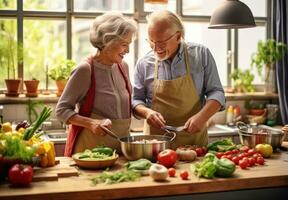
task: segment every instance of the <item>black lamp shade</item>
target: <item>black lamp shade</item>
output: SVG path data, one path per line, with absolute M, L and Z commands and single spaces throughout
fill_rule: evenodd
M 256 26 L 253 15 L 251 11 L 248 6 L 240 1 L 236 0 L 224 0 L 216 9 L 212 15 L 210 20 L 210 24 L 208 28 L 213 29 L 223 29 L 242 28 L 247 28 L 254 27 Z

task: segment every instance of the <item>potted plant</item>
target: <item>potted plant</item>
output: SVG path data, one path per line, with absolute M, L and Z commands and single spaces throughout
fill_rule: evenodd
M 255 66 L 258 72 L 258 74 L 263 76 L 263 68 L 265 65 L 264 76 L 265 88 L 265 92 L 274 92 L 275 90 L 275 72 L 274 68 L 275 66 L 275 62 L 281 59 L 284 55 L 287 50 L 287 46 L 283 43 L 278 42 L 272 39 L 269 39 L 265 41 L 259 41 L 257 47 L 257 52 L 252 55 L 251 65 L 252 69 Z
M 57 65 L 49 71 L 49 76 L 51 79 L 56 81 L 57 90 L 58 90 L 56 94 L 58 95 L 56 96 L 61 96 L 62 93 L 64 89 L 68 79 L 72 71 L 76 65 L 76 64 L 77 63 L 72 60 L 69 59 L 61 61 L 58 65 Z
M 1 41 L 0 46 L 0 66 L 7 67 L 7 79 L 5 79 L 5 81 L 7 89 L 7 93 L 4 94 L 7 96 L 19 96 L 19 90 L 21 82 L 21 80 L 20 79 L 16 79 L 16 66 L 17 60 L 16 62 L 17 54 L 17 44 L 16 40 L 13 35 L 13 34 L 8 31 L 6 31 L 0 30 L 0 37 Z M 19 60 L 21 60 L 20 57 Z
M 255 90 L 255 88 L 253 84 L 252 83 L 254 79 L 254 75 L 249 72 L 251 71 L 248 70 L 242 71 L 239 69 L 235 69 L 230 75 L 230 77 L 233 81 L 233 85 L 236 92 L 254 92 Z
M 35 79 L 37 78 L 31 78 L 33 79 L 25 80 L 24 79 L 24 83 L 27 91 L 25 95 L 27 96 L 25 97 L 37 97 L 38 95 L 38 90 L 39 80 Z

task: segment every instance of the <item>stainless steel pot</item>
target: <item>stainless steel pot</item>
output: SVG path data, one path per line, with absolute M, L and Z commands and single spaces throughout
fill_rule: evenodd
M 145 135 L 129 136 L 120 138 L 115 134 L 106 128 L 101 127 L 105 130 L 105 132 L 112 137 L 118 140 L 121 144 L 121 148 L 122 152 L 126 158 L 126 159 L 131 160 L 136 160 L 141 158 L 145 158 L 151 160 L 149 161 L 156 162 L 158 153 L 166 149 L 170 148 L 170 143 L 175 139 L 176 135 L 176 133 L 170 131 L 163 135 Z M 146 141 L 157 140 L 157 142 L 142 143 L 134 143 L 137 141 Z
M 272 149 L 280 148 L 282 144 L 284 137 L 284 133 L 280 130 L 263 125 L 255 126 L 249 126 L 242 122 L 238 122 L 240 123 L 237 123 L 239 137 L 241 144 L 248 146 L 252 148 L 256 146 L 258 144 L 264 143 L 269 144 L 274 148 Z

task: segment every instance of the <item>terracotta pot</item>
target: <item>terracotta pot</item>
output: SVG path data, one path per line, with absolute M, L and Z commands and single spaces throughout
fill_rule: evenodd
M 25 80 L 24 82 L 27 92 L 26 97 L 27 95 L 27 94 L 31 94 L 38 95 L 37 90 L 38 90 L 39 80 Z
M 62 93 L 66 85 L 67 81 L 68 80 L 56 80 L 56 82 L 57 90 L 58 90 L 56 94 L 58 97 L 61 96 Z
M 7 87 L 7 91 L 6 96 L 19 96 L 19 90 L 21 82 L 21 80 L 19 79 L 5 79 L 6 87 Z

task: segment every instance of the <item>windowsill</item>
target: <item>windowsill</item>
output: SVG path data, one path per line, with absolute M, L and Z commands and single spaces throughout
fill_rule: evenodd
M 19 97 L 7 97 L 3 94 L 0 94 L 0 104 L 21 104 L 26 103 L 28 99 L 34 100 L 41 101 L 44 103 L 57 103 L 59 97 L 56 96 L 56 94 L 51 94 L 47 95 L 39 94 L 39 96 L 37 97 L 26 97 L 25 94 L 20 94 Z M 225 93 L 226 100 L 247 100 L 252 99 L 257 100 L 274 99 L 278 99 L 278 94 L 276 93 L 252 92 L 254 93 Z

